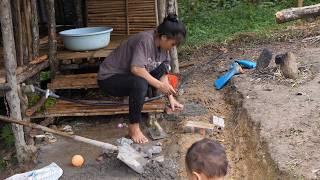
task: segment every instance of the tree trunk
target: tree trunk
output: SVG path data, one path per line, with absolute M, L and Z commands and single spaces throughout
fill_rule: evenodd
M 54 0 L 46 0 L 47 4 L 48 20 L 48 27 L 49 45 L 49 49 L 48 56 L 49 54 L 49 59 L 51 74 L 51 75 L 52 80 L 55 76 L 57 72 L 57 69 L 58 65 L 56 59 L 57 44 L 56 37 L 56 30 L 55 13 L 55 9 Z
M 32 19 L 31 24 L 32 22 L 32 42 L 33 58 L 31 59 L 34 59 L 39 56 L 39 46 L 40 42 L 39 35 L 38 16 L 37 0 L 31 0 L 31 7 L 32 16 L 31 14 Z
M 22 31 L 21 13 L 21 7 L 20 0 L 12 0 L 12 12 L 13 20 L 14 32 L 15 38 L 14 36 L 16 48 L 17 62 L 19 66 L 23 66 L 23 48 Z
M 170 51 L 171 59 L 171 71 L 174 73 L 178 74 L 179 72 L 179 64 L 178 59 L 177 48 L 175 47 Z M 167 14 L 177 14 L 177 5 L 176 0 L 167 0 Z
M 18 94 L 17 82 L 16 77 L 16 71 L 17 65 L 16 58 L 15 45 L 14 41 L 12 20 L 10 4 L 9 0 L 0 0 L 0 17 L 2 34 L 3 42 L 3 51 L 4 63 L 6 71 L 6 76 L 7 82 L 11 89 L 11 91 L 6 92 L 6 98 L 8 102 L 10 109 L 10 117 L 17 119 L 21 119 L 21 115 L 20 102 Z M 12 129 L 15 137 L 15 145 L 17 153 L 17 158 L 20 163 L 24 162 L 29 160 L 27 155 L 25 151 L 26 147 L 26 144 L 24 136 L 23 127 L 20 125 L 12 125 Z
M 276 13 L 276 19 L 278 23 L 282 23 L 294 20 L 308 17 L 313 16 L 319 16 L 320 14 L 320 4 L 316 4 L 316 5 L 301 7 L 295 8 L 285 9 Z

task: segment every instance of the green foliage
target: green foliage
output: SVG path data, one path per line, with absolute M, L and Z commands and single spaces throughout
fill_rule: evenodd
M 28 95 L 28 105 L 29 107 L 33 106 L 41 99 L 40 95 L 36 94 L 32 94 Z M 43 107 L 36 112 L 40 112 L 44 111 L 44 109 L 54 106 L 57 100 L 55 98 L 49 97 L 48 98 L 45 102 Z
M 44 105 L 45 108 L 48 108 L 54 106 L 57 100 L 55 98 L 49 97 L 46 101 Z
M 49 71 L 41 71 L 40 74 L 40 81 L 42 81 L 49 80 L 51 77 L 51 72 Z
M 235 37 L 238 33 L 249 32 L 253 32 L 259 35 L 260 34 L 267 36 L 272 33 L 272 30 L 282 28 L 291 23 L 279 25 L 275 22 L 275 14 L 276 12 L 285 8 L 293 7 L 297 4 L 296 0 L 281 1 L 273 0 L 192 0 L 179 0 L 179 13 L 181 20 L 187 25 L 188 35 L 186 45 L 188 46 L 199 45 L 204 43 L 217 42 L 219 43 Z M 317 3 L 318 0 L 305 0 L 305 5 L 309 5 Z
M 7 166 L 5 160 L 4 161 L 1 157 L 0 159 L 0 172 L 4 171 L 5 170 Z
M 15 142 L 13 133 L 11 127 L 11 125 L 7 124 L 3 126 L 0 130 L 0 140 L 5 143 L 3 144 L 8 148 L 12 147 L 14 146 L 14 142 Z

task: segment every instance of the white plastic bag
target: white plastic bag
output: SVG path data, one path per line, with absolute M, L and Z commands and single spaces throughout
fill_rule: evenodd
M 55 163 L 51 163 L 51 164 L 40 169 L 34 170 L 20 174 L 17 174 L 10 177 L 5 180 L 57 180 L 62 176 L 63 172 L 63 170 Z

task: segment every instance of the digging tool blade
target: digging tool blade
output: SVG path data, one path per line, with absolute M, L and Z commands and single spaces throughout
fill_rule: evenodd
M 159 121 L 154 120 L 152 123 L 152 127 L 148 128 L 148 130 L 152 139 L 155 140 L 163 139 L 167 137 L 168 136 L 166 132 L 163 129 L 158 122 Z

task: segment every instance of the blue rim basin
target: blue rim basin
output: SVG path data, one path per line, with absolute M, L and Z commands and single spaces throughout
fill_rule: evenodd
M 113 28 L 109 27 L 87 27 L 85 28 L 80 28 L 62 31 L 58 34 L 62 37 L 64 44 L 65 48 L 75 51 L 83 51 L 94 50 L 106 47 L 109 44 L 110 40 L 110 35 L 113 30 Z

